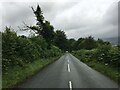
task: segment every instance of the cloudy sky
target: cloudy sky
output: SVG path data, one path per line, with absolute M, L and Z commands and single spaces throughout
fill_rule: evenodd
M 69 38 L 73 38 L 77 39 L 80 37 L 86 37 L 90 35 L 94 36 L 96 38 L 100 38 L 117 37 L 118 31 L 118 27 L 117 23 L 118 17 L 118 9 L 117 2 L 120 0 L 9 0 L 9 2 L 6 0 L 1 0 L 0 3 L 0 17 L 1 15 L 2 22 L 0 22 L 2 24 L 0 28 L 3 28 L 1 29 L 2 31 L 5 26 L 10 26 L 16 30 L 17 30 L 17 33 L 21 35 L 24 34 L 28 34 L 25 32 L 20 32 L 18 28 L 18 26 L 22 27 L 24 22 L 29 25 L 32 25 L 36 23 L 34 15 L 31 9 L 31 5 L 32 6 L 36 9 L 36 5 L 39 4 L 43 12 L 43 14 L 46 20 L 50 21 L 51 23 L 55 28 L 55 30 L 58 29 L 64 30 L 68 37 Z

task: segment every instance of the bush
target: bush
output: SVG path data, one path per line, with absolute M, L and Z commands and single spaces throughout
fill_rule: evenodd
M 115 46 L 112 46 L 108 44 L 109 45 L 104 44 L 106 45 L 101 45 L 101 46 L 95 49 L 89 50 L 81 50 L 75 51 L 72 53 L 82 61 L 85 62 L 95 61 L 99 63 L 99 62 L 104 64 L 105 65 L 109 65 L 115 68 L 119 69 L 120 67 L 119 68 L 120 62 L 119 58 L 120 60 L 120 52 L 119 47 Z
M 58 47 L 51 45 L 51 48 L 49 49 L 47 49 L 48 45 L 49 45 L 42 36 L 36 36 L 34 35 L 30 37 L 22 36 L 16 36 L 18 35 L 14 32 L 9 29 L 11 28 L 6 27 L 5 33 L 4 31 L 2 34 L 2 38 L 3 48 L 2 52 L 3 56 L 3 62 L 2 60 L 3 65 L 2 68 L 3 66 L 3 71 L 7 71 L 9 69 L 17 66 L 22 67 L 26 66 L 25 65 L 41 58 L 48 58 L 58 56 L 60 55 L 61 51 Z

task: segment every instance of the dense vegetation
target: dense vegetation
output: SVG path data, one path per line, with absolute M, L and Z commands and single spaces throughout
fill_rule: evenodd
M 25 24 L 25 28 L 20 29 L 34 32 L 33 35 L 27 36 L 22 35 L 22 36 L 17 35 L 17 33 L 10 28 L 6 27 L 4 32 L 2 32 L 2 60 L 3 80 L 3 86 L 5 87 L 9 87 L 16 84 L 20 80 L 25 78 L 31 74 L 29 73 L 34 73 L 34 71 L 39 69 L 43 66 L 53 61 L 58 57 L 64 52 L 67 51 L 71 52 L 82 61 L 92 66 L 93 68 L 93 64 L 98 66 L 101 65 L 103 68 L 98 67 L 104 70 L 98 70 L 101 71 L 106 71 L 103 69 L 107 67 L 114 69 L 112 71 L 116 70 L 115 75 L 113 75 L 113 77 L 120 78 L 120 73 L 116 71 L 118 70 L 120 71 L 120 66 L 119 68 L 120 60 L 119 62 L 120 56 L 120 46 L 114 46 L 112 45 L 108 42 L 106 42 L 101 39 L 96 40 L 91 36 L 89 36 L 85 38 L 79 38 L 78 40 L 72 39 L 67 39 L 65 32 L 61 30 L 57 30 L 55 31 L 53 26 L 51 25 L 49 21 L 45 20 L 45 19 L 42 12 L 38 4 L 36 11 L 33 7 L 32 9 L 37 21 L 36 25 L 34 25 L 30 26 Z M 10 80 L 10 78 L 12 78 L 15 77 L 14 79 Z
M 57 35 L 55 31 L 54 33 L 54 29 L 53 27 L 49 22 L 44 20 L 41 16 L 37 17 L 43 20 L 42 22 L 38 20 L 36 26 L 30 27 L 26 26 L 26 30 L 31 30 L 36 32 L 31 35 L 27 36 L 22 35 L 22 36 L 17 35 L 17 34 L 15 31 L 8 27 L 5 28 L 4 32 L 2 32 L 2 62 L 3 80 L 3 87 L 10 87 L 20 81 L 24 79 L 41 68 L 50 63 L 58 59 L 58 57 L 62 54 L 62 50 L 58 47 L 54 45 L 53 41 L 55 40 L 55 33 L 57 38 Z M 38 14 L 41 14 L 41 12 L 39 12 L 40 8 L 39 5 L 37 8 Z M 38 23 L 43 23 L 38 25 L 37 25 Z M 36 28 L 38 29 L 33 29 Z M 13 73 L 15 74 L 10 74 Z M 62 32 L 61 30 L 60 32 Z M 36 16 L 36 13 L 35 14 Z M 31 68 L 32 67 L 34 68 Z
M 81 60 L 83 62 L 87 64 L 91 67 L 103 73 L 110 77 L 119 83 L 120 83 L 120 66 L 119 65 L 120 65 L 120 60 L 119 59 L 120 59 L 120 46 L 114 46 L 109 43 L 109 42 L 105 42 L 100 39 L 99 39 L 96 41 L 94 40 L 94 42 L 96 42 L 97 45 L 97 48 L 95 44 L 95 47 L 93 46 L 92 47 L 94 47 L 95 48 L 89 49 L 91 46 L 89 47 L 89 45 L 88 46 L 89 48 L 87 48 L 85 49 L 86 46 L 76 51 L 71 52 L 78 58 L 79 58 L 79 60 Z M 80 43 L 81 44 L 81 43 Z M 92 43 L 91 44 L 92 44 Z
M 7 70 L 9 68 L 15 67 L 16 65 L 19 66 L 24 67 L 26 63 L 31 63 L 39 58 L 47 58 L 57 56 L 61 53 L 61 49 L 60 49 L 54 45 L 53 46 L 54 34 L 55 34 L 53 26 L 47 21 L 45 21 L 40 8 L 38 4 L 36 11 L 34 11 L 35 14 L 37 19 L 37 23 L 36 26 L 26 26 L 26 30 L 31 30 L 35 32 L 36 33 L 28 37 L 24 36 L 17 36 L 17 34 L 13 31 L 10 28 L 6 27 L 4 32 L 2 34 L 2 40 L 3 48 L 2 52 L 3 56 L 3 72 Z M 60 32 L 62 32 L 61 30 Z
M 76 56 L 80 60 L 85 63 L 89 65 L 91 67 L 107 75 L 116 81 L 120 83 L 120 59 L 119 61 L 120 57 L 120 46 L 118 45 L 112 45 L 111 43 L 104 41 L 101 39 L 96 40 L 92 37 L 90 36 L 86 38 L 79 38 L 77 41 L 73 40 L 72 41 L 72 47 L 70 48 L 74 48 L 72 50 L 72 54 Z
M 45 58 L 59 56 L 59 55 L 61 52 L 61 50 L 57 47 L 53 45 L 51 45 L 51 49 L 47 49 L 48 44 L 46 42 L 41 36 L 35 36 L 29 37 L 21 36 L 17 36 L 15 32 L 10 31 L 10 29 L 6 27 L 6 29 L 4 33 L 2 33 L 2 36 L 3 40 L 2 38 L 3 50 L 2 52 L 3 56 L 3 72 L 10 68 L 16 67 L 16 65 L 22 67 L 23 67 L 28 63 L 32 63 L 33 61 L 38 59 L 39 58 Z

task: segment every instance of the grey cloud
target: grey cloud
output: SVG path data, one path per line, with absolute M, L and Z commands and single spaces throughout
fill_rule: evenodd
M 118 3 L 116 2 L 112 4 L 104 16 L 104 18 L 103 18 L 105 22 L 106 23 L 114 25 L 118 25 Z
M 62 15 L 60 14 L 67 10 L 71 8 L 77 4 L 77 2 L 68 2 L 70 3 L 66 2 L 68 3 L 62 2 L 45 2 L 41 3 L 38 4 L 40 4 L 43 11 L 44 15 L 46 19 L 52 22 L 54 22 L 54 20 L 57 15 Z
M 18 26 L 24 21 L 28 23 L 29 25 L 30 23 L 28 22 L 33 22 L 33 18 L 32 20 L 33 17 L 34 19 L 33 14 L 31 11 L 33 10 L 29 10 L 30 7 L 24 5 L 27 5 L 23 3 L 19 3 L 17 4 L 11 5 L 11 3 L 4 3 L 5 9 L 4 7 L 3 21 L 4 26 L 5 25 L 14 26 Z
M 18 3 L 12 2 L 5 2 L 4 4 L 3 2 L 4 9 L 3 20 L 2 18 L 4 26 L 9 25 L 7 26 L 11 26 L 15 28 L 17 26 L 21 26 L 23 21 L 27 23 L 29 25 L 35 24 L 35 18 L 33 13 L 31 9 L 31 7 L 32 5 L 35 9 L 36 7 L 36 5 L 39 4 L 43 12 L 44 17 L 45 15 L 45 19 L 46 19 L 52 22 L 52 21 L 56 15 L 57 14 L 60 12 L 62 12 L 63 8 L 65 10 L 72 7 L 73 4 L 73 6 L 77 3 L 70 3 L 66 5 L 65 3 L 61 2 L 62 3 L 52 2 L 40 2 L 26 3 L 22 2 Z
M 36 7 L 36 5 L 39 4 L 42 10 L 46 20 L 50 21 L 51 23 L 55 28 L 56 29 L 60 29 L 65 31 L 69 39 L 70 38 L 74 38 L 78 39 L 80 37 L 85 37 L 89 35 L 91 35 L 97 38 L 98 37 L 112 37 L 117 36 L 116 30 L 117 28 L 117 21 L 116 23 L 117 17 L 116 19 L 117 12 L 116 7 L 117 9 L 117 5 L 116 3 L 111 5 L 104 15 L 103 16 L 103 12 L 102 3 L 100 6 L 99 3 L 102 0 L 98 0 L 97 5 L 94 5 L 94 3 L 89 3 L 85 0 L 82 0 L 78 2 L 43 2 L 25 3 L 17 3 L 19 2 L 13 3 L 4 3 L 4 9 L 5 13 L 3 16 L 3 21 L 4 26 L 6 25 L 10 25 L 14 28 L 16 29 L 18 25 L 19 26 L 23 26 L 22 21 L 26 22 L 29 25 L 35 24 L 35 18 L 31 8 L 32 5 L 35 9 Z M 19 34 L 29 34 L 27 33 L 18 31 Z M 111 2 L 114 0 L 108 0 L 108 2 L 111 1 Z M 103 6 L 106 7 L 106 5 Z M 98 5 L 99 7 L 96 6 Z M 86 5 L 87 4 L 89 5 Z
M 80 37 L 85 37 L 89 35 L 91 35 L 95 37 L 105 38 L 114 37 L 118 37 L 118 15 L 117 17 L 118 13 L 118 8 L 117 4 L 118 5 L 117 3 L 113 3 L 109 8 L 107 12 L 102 16 L 103 17 L 97 20 L 95 19 L 92 21 L 91 19 L 91 23 L 88 19 L 89 24 L 88 22 L 88 26 L 87 23 L 85 25 L 87 26 L 82 27 L 81 28 L 78 24 L 79 27 L 77 29 L 73 28 L 72 30 L 67 32 L 68 33 L 68 37 L 74 37 L 74 35 L 77 40 L 79 36 Z

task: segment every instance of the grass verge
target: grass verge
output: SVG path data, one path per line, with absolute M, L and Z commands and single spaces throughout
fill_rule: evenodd
M 2 88 L 11 88 L 18 84 L 19 83 L 23 81 L 27 78 L 33 75 L 39 71 L 41 69 L 51 63 L 58 59 L 60 57 L 56 57 L 52 58 L 46 59 L 37 60 L 32 63 L 27 64 L 25 67 L 17 67 L 13 68 L 8 71 L 4 73 L 3 72 L 2 79 Z

